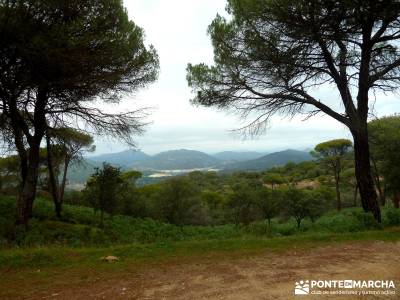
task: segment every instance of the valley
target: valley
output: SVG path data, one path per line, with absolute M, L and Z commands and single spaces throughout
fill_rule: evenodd
M 198 151 L 181 149 L 168 151 L 151 156 L 141 151 L 127 150 L 122 152 L 105 154 L 97 156 L 91 156 L 85 157 L 81 163 L 73 165 L 68 176 L 69 184 L 69 188 L 81 187 L 87 180 L 96 168 L 100 168 L 103 162 L 107 163 L 125 170 L 137 170 L 143 173 L 143 177 L 142 182 L 149 183 L 168 177 L 185 174 L 196 171 L 209 172 L 259 171 L 281 166 L 285 165 L 289 162 L 297 163 L 314 159 L 308 152 L 296 150 L 287 150 L 265 154 L 260 152 L 242 152 L 228 151 L 211 154 Z

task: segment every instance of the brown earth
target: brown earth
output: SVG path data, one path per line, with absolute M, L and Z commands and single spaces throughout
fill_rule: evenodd
M 380 299 L 400 299 L 400 289 L 396 295 L 363 296 L 347 295 L 334 296 L 318 295 L 294 296 L 294 286 L 296 281 L 308 279 L 323 280 L 343 279 L 364 280 L 394 280 L 397 287 L 400 287 L 400 242 L 395 243 L 383 242 L 352 242 L 338 245 L 333 245 L 316 248 L 309 250 L 293 250 L 278 254 L 264 253 L 245 257 L 235 258 L 228 256 L 216 259 L 204 258 L 193 258 L 187 261 L 166 262 L 154 265 L 142 270 L 125 271 L 120 274 L 101 275 L 78 282 L 68 282 L 68 277 L 63 284 L 50 285 L 46 287 L 32 286 L 23 286 L 25 297 L 19 299 L 153 299 L 256 299 Z

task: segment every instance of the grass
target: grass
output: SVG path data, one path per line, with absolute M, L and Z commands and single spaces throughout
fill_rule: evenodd
M 314 248 L 333 244 L 338 245 L 346 243 L 368 243 L 375 241 L 395 242 L 400 240 L 400 228 L 392 228 L 383 230 L 335 234 L 329 233 L 307 233 L 300 235 L 270 238 L 256 237 L 239 238 L 220 240 L 161 242 L 146 244 L 133 244 L 99 248 L 93 247 L 78 248 L 57 246 L 0 250 L 0 298 L 10 299 L 21 298 L 32 298 L 32 293 L 38 294 L 70 288 L 75 286 L 90 285 L 99 280 L 119 280 L 139 275 L 147 269 L 167 270 L 168 266 L 194 263 L 207 264 L 223 261 L 227 262 L 259 255 L 271 256 L 277 254 L 284 254 L 289 251 L 308 251 Z M 114 255 L 119 257 L 119 261 L 112 263 L 102 261 L 101 256 Z
M 0 270 L 22 270 L 42 268 L 56 268 L 93 267 L 110 265 L 106 263 L 99 263 L 102 256 L 112 255 L 119 257 L 121 261 L 115 264 L 122 266 L 128 263 L 141 264 L 167 260 L 173 258 L 186 258 L 202 256 L 226 255 L 228 252 L 230 256 L 237 254 L 254 254 L 267 251 L 272 252 L 280 252 L 295 249 L 305 249 L 332 243 L 337 243 L 349 241 L 400 241 L 400 229 L 392 228 L 383 230 L 336 234 L 328 233 L 307 233 L 300 235 L 270 238 L 254 237 L 246 237 L 220 240 L 182 241 L 173 242 L 169 241 L 145 244 L 137 243 L 107 247 L 90 247 L 80 248 L 55 246 L 31 248 L 7 249 L 0 251 Z
M 264 237 L 268 231 L 266 222 L 262 221 L 255 222 L 245 227 L 236 227 L 231 224 L 216 226 L 177 226 L 150 219 L 139 219 L 126 216 L 116 216 L 112 218 L 107 218 L 103 228 L 98 225 L 99 218 L 91 208 L 68 205 L 64 205 L 64 223 L 55 219 L 51 201 L 38 198 L 34 206 L 34 218 L 31 222 L 29 231 L 21 230 L 13 231 L 13 224 L 15 205 L 15 199 L 11 197 L 0 197 L 0 248 L 15 247 L 44 247 L 52 245 L 75 247 L 104 247 L 115 245 L 142 243 L 160 243 L 176 241 L 203 241 L 216 239 L 221 240 L 254 237 Z M 277 237 L 297 235 L 307 233 L 341 233 L 377 230 L 387 227 L 400 225 L 400 210 L 388 209 L 383 210 L 383 224 L 376 223 L 372 216 L 363 212 L 359 209 L 346 209 L 341 212 L 331 212 L 321 217 L 314 223 L 306 219 L 298 230 L 294 219 L 284 220 L 274 219 L 272 223 L 271 236 Z
M 364 213 L 359 209 L 346 209 L 339 213 L 334 212 L 324 215 L 314 223 L 305 219 L 298 230 L 294 220 L 273 219 L 271 236 L 267 236 L 266 222 L 256 222 L 246 227 L 237 228 L 233 225 L 211 226 L 186 226 L 180 227 L 149 219 L 137 219 L 125 216 L 117 216 L 105 222 L 104 228 L 98 227 L 98 218 L 90 208 L 65 205 L 64 211 L 65 223 L 54 220 L 52 203 L 43 199 L 36 199 L 30 231 L 24 232 L 15 232 L 15 241 L 8 241 L 8 235 L 11 227 L 15 209 L 15 199 L 0 197 L 0 279 L 0 298 L 29 297 L 33 287 L 45 291 L 56 286 L 72 286 L 90 282 L 95 278 L 107 278 L 135 274 L 141 270 L 155 266 L 200 262 L 209 262 L 247 257 L 262 254 L 280 254 L 289 251 L 301 251 L 327 245 L 352 242 L 363 243 L 374 241 L 396 242 L 400 240 L 400 210 L 387 209 L 383 212 L 384 220 L 383 224 L 377 224 L 370 215 Z M 114 263 L 102 262 L 101 256 L 116 255 L 120 260 Z

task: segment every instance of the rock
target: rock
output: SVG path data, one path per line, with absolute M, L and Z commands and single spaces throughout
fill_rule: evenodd
M 109 262 L 112 262 L 119 261 L 119 258 L 115 256 L 104 256 L 106 257 L 102 257 L 101 260 Z

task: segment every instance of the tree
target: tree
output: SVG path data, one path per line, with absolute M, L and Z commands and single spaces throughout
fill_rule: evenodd
M 19 160 L 18 156 L 14 155 L 6 157 L 0 159 L 0 190 L 3 191 L 7 189 L 7 188 L 11 188 L 13 190 L 19 187 L 20 183 L 19 176 L 18 177 L 19 169 Z
M 345 157 L 352 149 L 352 141 L 345 139 L 336 139 L 325 142 L 316 145 L 313 153 L 317 158 L 330 169 L 334 176 L 336 193 L 337 203 L 337 210 L 340 211 L 342 207 L 341 197 L 340 192 L 340 179 L 341 173 L 344 167 L 344 163 Z
M 257 218 L 257 214 L 256 210 L 257 206 L 255 194 L 255 189 L 246 182 L 239 182 L 232 186 L 232 193 L 228 196 L 227 207 L 231 209 L 234 223 L 237 227 L 241 223 L 247 226 L 248 225 Z
M 299 229 L 302 221 L 302 220 L 309 216 L 309 202 L 305 191 L 299 189 L 293 188 L 289 188 L 285 194 L 285 213 L 289 216 L 294 218 Z
M 6 120 L 7 128 L 20 158 L 22 187 L 17 203 L 17 223 L 26 225 L 32 214 L 32 207 L 35 196 L 38 177 L 39 155 L 40 145 L 48 130 L 63 127 L 73 127 L 102 134 L 109 134 L 132 144 L 132 136 L 143 131 L 143 110 L 118 113 L 108 113 L 99 107 L 98 103 L 118 103 L 121 99 L 120 95 L 132 92 L 155 80 L 158 68 L 158 57 L 153 47 L 146 48 L 143 42 L 143 30 L 130 21 L 121 0 L 83 0 L 79 1 L 37 0 L 0 0 L 0 111 Z
M 306 191 L 306 194 L 308 198 L 308 216 L 313 223 L 325 212 L 330 208 L 335 196 L 332 190 L 328 188 L 324 188 L 320 188 Z
M 93 145 L 93 137 L 83 132 L 81 132 L 72 128 L 56 128 L 47 130 L 46 138 L 47 160 L 47 165 L 52 196 L 55 207 L 55 211 L 58 218 L 61 219 L 62 208 L 68 171 L 71 161 L 79 161 L 85 151 L 93 152 L 95 148 Z M 59 182 L 59 178 L 61 170 L 63 171 L 61 179 L 61 185 Z
M 368 125 L 370 133 L 370 141 L 372 152 L 371 158 L 374 169 L 375 180 L 381 199 L 381 204 L 385 206 L 385 195 L 386 188 L 393 193 L 393 199 L 395 207 L 399 207 L 400 203 L 400 175 L 399 168 L 394 166 L 399 166 L 400 162 L 400 156 L 399 152 L 400 146 L 400 117 L 395 115 L 382 118 L 371 121 Z M 381 178 L 383 174 L 383 183 Z
M 275 189 L 275 185 L 286 183 L 286 181 L 284 177 L 281 174 L 268 172 L 263 178 L 263 181 L 267 184 L 271 185 L 271 189 Z
M 228 0 L 227 11 L 233 17 L 229 21 L 220 16 L 216 17 L 209 27 L 209 31 L 214 47 L 214 66 L 208 66 L 204 64 L 188 65 L 188 82 L 196 94 L 193 103 L 208 106 L 215 106 L 221 109 L 231 109 L 246 117 L 257 116 L 245 129 L 247 133 L 256 134 L 262 130 L 271 116 L 277 113 L 289 115 L 304 113 L 310 117 L 318 113 L 322 112 L 343 124 L 350 130 L 354 140 L 355 169 L 363 210 L 372 212 L 376 220 L 381 221 L 381 215 L 371 171 L 367 122 L 369 111 L 369 95 L 380 90 L 391 92 L 397 89 L 400 77 L 400 59 L 398 46 L 400 21 L 400 4 L 394 0 L 372 1 L 320 0 L 316 1 L 296 0 L 269 1 L 261 0 Z M 332 99 L 331 94 L 327 99 L 315 93 L 319 86 L 335 87 L 342 110 Z
M 271 222 L 272 218 L 276 217 L 280 211 L 282 204 L 282 199 L 280 191 L 276 190 L 271 190 L 264 187 L 259 189 L 256 193 L 257 203 L 263 215 L 263 218 L 267 220 L 268 224 L 268 232 L 271 233 Z
M 193 224 L 196 218 L 202 218 L 201 208 L 199 211 L 200 202 L 198 197 L 199 193 L 197 186 L 187 178 L 183 177 L 177 177 L 168 180 L 162 184 L 162 188 L 159 195 L 161 203 L 160 203 L 163 216 L 169 223 L 181 226 L 187 224 Z M 198 214 L 194 213 L 197 209 Z
M 203 203 L 207 206 L 210 218 L 211 223 L 212 225 L 219 224 L 223 223 L 225 215 L 223 210 L 225 202 L 225 198 L 222 191 L 207 190 L 206 188 L 206 190 L 202 190 L 200 195 L 202 203 Z M 214 188 L 216 187 L 215 185 Z
M 136 186 L 138 178 L 139 180 L 142 176 L 142 173 L 138 171 L 132 170 L 131 171 L 127 171 L 121 174 L 122 184 L 121 189 L 119 192 L 121 200 L 121 214 L 128 215 L 136 217 L 145 217 L 147 212 L 146 204 L 140 199 L 139 194 Z
M 353 206 L 356 207 L 357 207 L 357 200 L 358 190 L 357 179 L 356 181 L 354 166 L 351 167 L 344 170 L 343 169 L 342 177 L 343 181 L 349 186 L 353 189 Z
M 305 190 L 293 188 L 289 188 L 285 193 L 285 205 L 284 210 L 287 215 L 292 217 L 296 220 L 297 228 L 300 228 L 302 221 L 306 218 L 310 218 L 313 223 L 318 218 L 326 211 L 329 206 L 329 203 L 332 199 L 332 193 L 327 189 L 322 188 L 314 190 Z
M 116 168 L 104 162 L 102 169 L 97 168 L 95 172 L 90 179 L 89 179 L 83 192 L 88 201 L 95 209 L 100 210 L 100 222 L 103 226 L 104 213 L 107 213 L 111 215 L 115 214 L 118 210 L 119 204 L 119 194 L 121 190 L 123 181 L 121 177 L 121 172 L 119 168 Z

